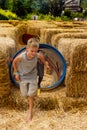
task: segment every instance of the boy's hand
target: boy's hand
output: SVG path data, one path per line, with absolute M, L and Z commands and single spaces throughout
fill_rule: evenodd
M 50 67 L 47 61 L 45 64 L 46 69 L 49 70 L 50 70 Z
M 50 65 L 48 63 L 46 66 L 46 73 L 48 74 L 52 74 L 52 69 Z
M 15 72 L 13 73 L 15 80 L 20 81 L 20 76 L 18 72 Z
M 20 81 L 20 76 L 18 75 L 16 75 L 14 76 L 15 80 Z

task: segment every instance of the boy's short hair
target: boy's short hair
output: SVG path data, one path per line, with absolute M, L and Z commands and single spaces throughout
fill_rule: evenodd
M 39 48 L 39 40 L 36 38 L 30 38 L 27 42 L 27 47 L 35 47 Z

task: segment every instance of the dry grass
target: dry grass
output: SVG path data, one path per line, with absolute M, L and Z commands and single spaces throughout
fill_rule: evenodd
M 1 130 L 5 129 L 12 130 L 48 130 L 46 129 L 53 130 L 73 130 L 71 129 L 77 130 L 77 129 L 81 130 L 85 130 L 87 127 L 87 119 L 86 121 L 87 115 L 87 101 L 86 97 L 85 100 L 82 98 L 77 99 L 73 98 L 67 98 L 65 95 L 66 88 L 62 88 L 62 89 L 49 92 L 41 92 L 41 94 L 40 96 L 36 98 L 35 102 L 33 119 L 31 122 L 27 123 L 25 122 L 25 118 L 27 114 L 28 110 L 27 111 L 27 107 L 28 109 L 26 99 L 20 98 L 19 91 L 18 89 L 13 90 L 15 89 L 12 86 L 12 92 L 16 94 L 13 95 L 13 103 L 15 99 L 15 95 L 18 95 L 19 100 L 18 101 L 15 108 L 15 105 L 13 106 L 12 107 L 9 101 L 8 107 L 6 107 L 0 108 L 0 128 Z

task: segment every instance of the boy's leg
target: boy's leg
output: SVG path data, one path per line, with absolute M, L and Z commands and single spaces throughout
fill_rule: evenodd
M 28 83 L 22 81 L 18 84 L 20 84 L 20 89 L 22 96 L 26 97 L 27 95 L 27 87 Z
M 39 77 L 38 80 L 38 88 L 41 88 L 41 84 L 43 77 Z
M 44 78 L 39 76 L 38 81 L 38 92 L 37 93 L 39 97 L 41 91 L 41 89 L 40 91 L 41 85 L 41 83 L 43 79 Z
M 27 121 L 26 119 L 27 122 L 32 120 L 33 112 L 34 101 L 34 97 L 32 96 L 33 97 L 28 97 L 29 109 L 29 110 L 27 117 Z
M 37 94 L 37 82 L 36 81 L 38 80 L 32 80 L 34 81 L 30 83 L 28 87 L 28 94 L 27 92 L 28 97 L 29 111 L 27 117 L 27 121 L 26 119 L 27 122 L 32 120 L 33 113 L 34 99 Z

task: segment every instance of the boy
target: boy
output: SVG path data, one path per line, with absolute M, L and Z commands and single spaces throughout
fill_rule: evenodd
M 38 81 L 38 96 L 40 93 L 41 83 L 43 79 L 44 73 L 44 65 L 39 58 L 37 64 L 37 69 Z M 44 56 L 42 52 L 43 51 L 39 50 L 38 53 L 42 54 Z M 45 58 L 46 57 L 44 57 L 44 58 Z
M 13 66 L 15 79 L 18 81 L 20 81 L 20 89 L 21 93 L 23 96 L 27 96 L 29 101 L 28 100 L 29 104 L 29 112 L 27 118 L 26 122 L 27 121 L 31 121 L 32 119 L 33 108 L 34 98 L 36 96 L 38 87 L 37 82 L 37 60 L 40 59 L 42 63 L 47 67 L 45 68 L 49 68 L 49 67 L 42 54 L 38 53 L 39 43 L 37 39 L 36 38 L 32 38 L 28 40 L 26 47 L 26 51 L 17 56 L 13 61 Z

